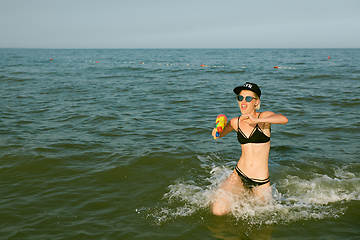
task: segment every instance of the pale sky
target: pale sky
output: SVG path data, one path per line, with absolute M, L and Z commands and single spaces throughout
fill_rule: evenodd
M 360 0 L 245 0 L 129 0 L 0 0 L 0 48 L 360 48 Z

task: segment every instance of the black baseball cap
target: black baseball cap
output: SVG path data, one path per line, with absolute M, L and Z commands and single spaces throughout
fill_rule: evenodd
M 236 87 L 233 90 L 236 95 L 237 95 L 243 90 L 248 90 L 254 92 L 260 99 L 261 93 L 261 91 L 257 84 L 248 82 L 247 81 L 244 85 Z

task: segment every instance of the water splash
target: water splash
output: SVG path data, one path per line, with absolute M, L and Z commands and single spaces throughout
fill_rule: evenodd
M 345 168 L 334 168 L 335 176 L 331 177 L 324 174 L 314 173 L 309 173 L 308 179 L 303 179 L 302 177 L 289 175 L 282 179 L 275 180 L 271 187 L 271 196 L 269 201 L 265 203 L 248 193 L 244 193 L 241 197 L 235 197 L 231 205 L 231 215 L 240 221 L 244 221 L 251 225 L 260 225 L 287 224 L 293 222 L 304 220 L 314 219 L 337 218 L 345 214 L 347 207 L 342 203 L 346 201 L 360 200 L 360 177 L 349 171 Z M 209 177 L 201 180 L 196 181 L 196 177 L 191 180 L 177 180 L 175 183 L 168 186 L 168 190 L 163 197 L 163 206 L 149 209 L 147 217 L 154 218 L 157 224 L 161 224 L 179 217 L 188 217 L 200 211 L 205 211 L 211 214 L 210 209 L 214 194 L 220 183 L 224 181 L 231 173 L 233 169 L 227 166 L 210 166 L 207 164 L 208 160 L 203 157 L 199 157 L 203 163 L 201 168 L 208 169 Z

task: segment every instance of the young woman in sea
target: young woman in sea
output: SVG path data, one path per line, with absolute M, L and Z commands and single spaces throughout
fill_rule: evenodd
M 231 174 L 216 190 L 212 206 L 213 215 L 224 215 L 231 212 L 231 204 L 234 198 L 241 196 L 245 191 L 249 191 L 257 197 L 262 198 L 270 192 L 270 180 L 268 162 L 270 147 L 271 124 L 285 124 L 289 121 L 283 114 L 276 114 L 270 111 L 257 112 L 260 108 L 260 101 L 261 91 L 257 84 L 248 82 L 243 85 L 237 87 L 233 90 L 237 97 L 239 107 L 242 115 L 232 119 L 227 123 L 224 129 L 220 134 L 219 138 L 223 137 L 232 131 L 236 129 L 238 141 L 241 145 L 242 153 L 240 158 L 234 170 Z M 212 132 L 213 137 L 216 137 L 216 127 Z

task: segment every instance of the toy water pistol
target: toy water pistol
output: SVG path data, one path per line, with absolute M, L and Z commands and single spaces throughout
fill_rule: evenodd
M 220 134 L 224 129 L 227 123 L 227 117 L 223 114 L 221 114 L 217 116 L 216 121 L 216 128 L 217 132 L 216 133 L 216 137 L 213 138 L 216 139 L 220 137 Z

